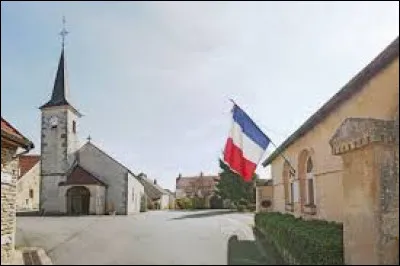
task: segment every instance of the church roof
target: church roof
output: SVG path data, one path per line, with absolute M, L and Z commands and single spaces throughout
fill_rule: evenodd
M 62 182 L 59 184 L 60 186 L 71 185 L 93 185 L 108 186 L 105 183 L 91 173 L 84 169 L 81 165 L 77 164 L 67 177 L 67 181 L 66 182 Z
M 52 94 L 50 101 L 49 101 L 40 108 L 54 106 L 69 105 L 69 102 L 67 100 L 68 90 L 67 92 L 68 88 L 66 81 L 66 74 L 64 54 L 64 50 L 63 48 L 60 57 L 57 71 Z
M 63 47 L 60 57 L 57 71 L 51 98 L 48 102 L 40 107 L 40 109 L 49 107 L 60 106 L 67 106 L 71 107 L 74 111 L 80 115 L 80 113 L 70 104 L 68 99 L 69 97 L 69 91 L 68 82 L 65 63 L 64 49 Z

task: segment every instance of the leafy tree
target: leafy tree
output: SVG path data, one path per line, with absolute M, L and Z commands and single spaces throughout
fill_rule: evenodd
M 240 205 L 245 205 L 255 203 L 255 183 L 258 178 L 258 174 L 254 174 L 251 182 L 245 182 L 241 176 L 235 173 L 221 160 L 219 160 L 221 170 L 220 174 L 220 180 L 216 186 L 216 194 L 223 199 L 228 199 L 237 207 Z

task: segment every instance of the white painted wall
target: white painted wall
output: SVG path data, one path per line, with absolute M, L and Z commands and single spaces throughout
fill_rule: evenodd
M 169 195 L 167 194 L 163 194 L 160 199 L 160 209 L 168 209 L 169 207 Z
M 127 204 L 128 210 L 128 214 L 138 213 L 140 212 L 140 208 L 141 196 L 144 195 L 144 186 L 130 173 L 128 173 L 128 182 L 127 187 L 128 195 Z
M 24 210 L 37 210 L 39 207 L 39 199 L 40 193 L 39 195 L 40 179 L 40 161 L 35 165 L 18 180 L 17 181 L 17 202 L 16 200 L 17 211 Z M 29 192 L 31 188 L 33 191 L 33 198 L 30 198 Z
M 114 206 L 117 214 L 126 214 L 128 211 L 127 200 L 128 202 L 128 179 L 128 169 L 111 158 L 92 144 L 87 142 L 79 151 L 80 155 L 80 164 L 86 169 L 108 185 L 106 200 L 106 204 L 107 208 L 112 202 Z M 141 186 L 141 188 L 137 190 L 145 191 L 143 187 L 137 180 L 130 186 Z M 138 206 L 140 206 L 140 198 L 137 200 L 139 201 Z

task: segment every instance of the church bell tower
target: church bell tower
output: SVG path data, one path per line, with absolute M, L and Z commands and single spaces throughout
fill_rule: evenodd
M 58 198 L 64 195 L 59 195 L 59 183 L 66 180 L 66 174 L 72 165 L 75 159 L 75 152 L 78 148 L 79 142 L 77 132 L 77 122 L 81 115 L 70 103 L 69 98 L 69 92 L 65 61 L 65 51 L 64 47 L 65 37 L 68 33 L 65 28 L 65 19 L 63 19 L 64 27 L 60 34 L 62 37 L 62 47 L 53 89 L 51 97 L 49 101 L 40 107 L 41 113 L 41 175 L 40 198 L 40 210 L 44 213 L 63 213 L 65 206 L 60 206 L 62 201 Z

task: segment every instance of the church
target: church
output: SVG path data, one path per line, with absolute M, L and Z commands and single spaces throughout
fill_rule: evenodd
M 69 101 L 69 92 L 65 64 L 64 44 L 63 45 L 51 97 L 49 101 L 40 107 L 41 113 L 41 140 L 39 206 L 42 215 L 57 215 L 118 214 L 125 215 L 140 212 L 141 201 L 145 199 L 144 188 L 138 177 L 127 168 L 98 147 L 89 139 L 84 145 L 80 146 L 77 129 L 77 125 L 81 114 Z

